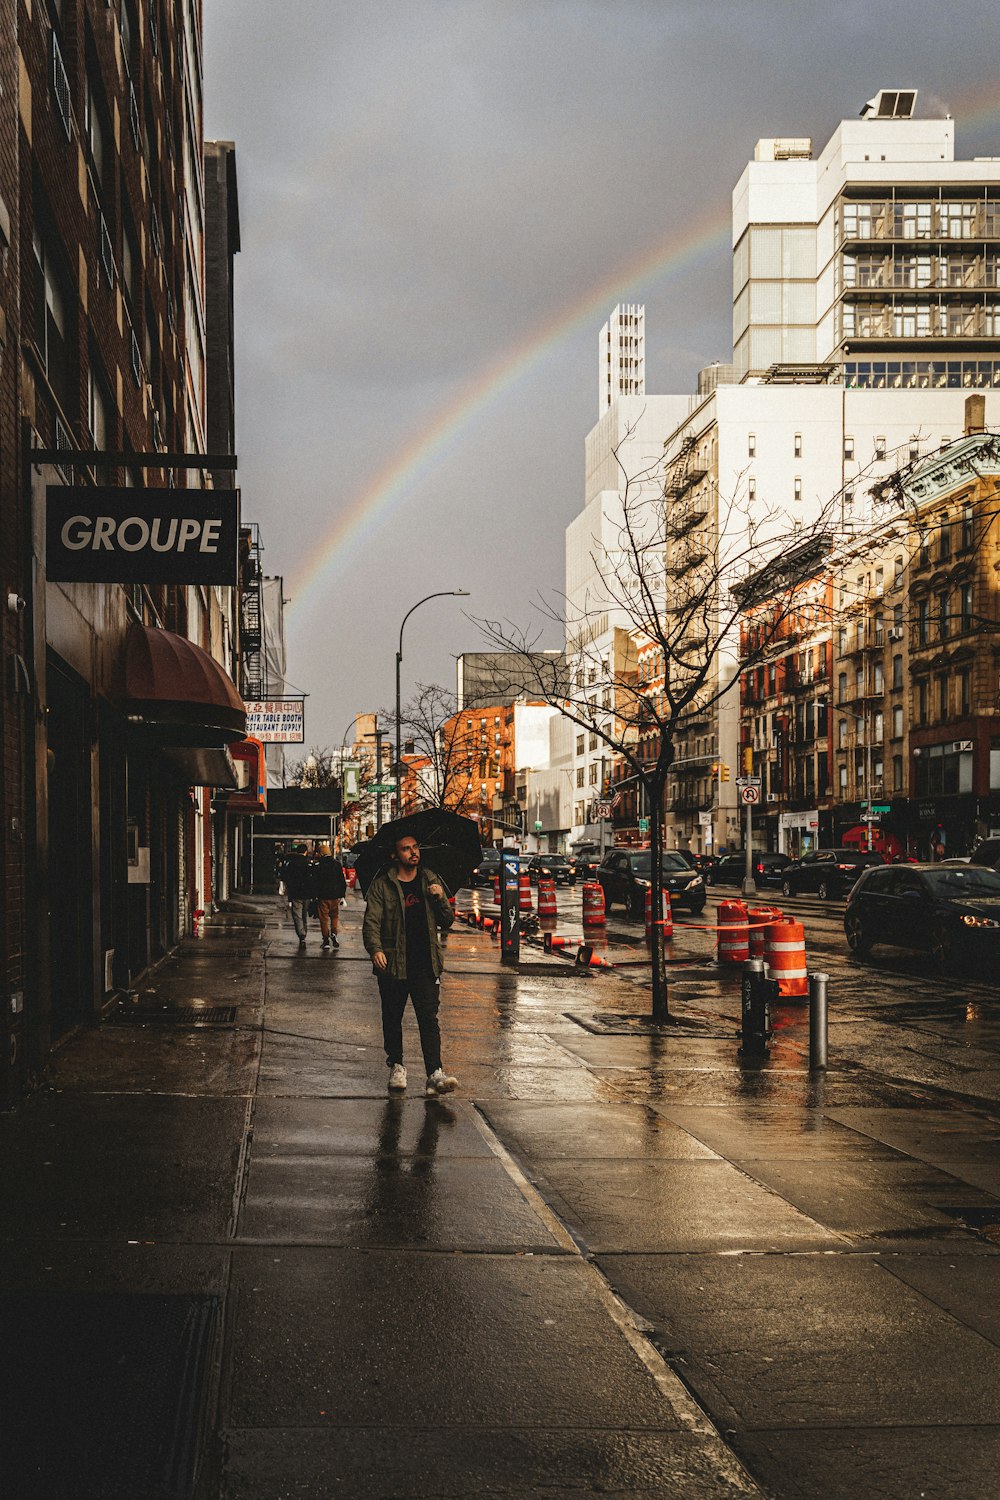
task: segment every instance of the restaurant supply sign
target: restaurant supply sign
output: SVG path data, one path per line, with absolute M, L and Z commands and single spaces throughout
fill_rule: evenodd
M 46 488 L 46 575 L 49 581 L 138 584 L 193 584 L 236 587 L 238 572 L 239 491 L 165 488 L 152 489 L 53 485 Z
M 300 698 L 281 698 L 269 700 L 247 701 L 247 736 L 266 744 L 304 744 L 304 700 Z

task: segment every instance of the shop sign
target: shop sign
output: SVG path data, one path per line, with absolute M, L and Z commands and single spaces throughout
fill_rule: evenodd
M 304 744 L 304 700 L 300 698 L 281 698 L 269 700 L 251 700 L 246 703 L 247 717 L 247 736 L 258 739 L 263 743 L 286 744 Z
M 46 576 L 50 581 L 137 584 L 193 584 L 235 587 L 238 575 L 239 498 L 237 490 L 47 486 L 46 491 Z

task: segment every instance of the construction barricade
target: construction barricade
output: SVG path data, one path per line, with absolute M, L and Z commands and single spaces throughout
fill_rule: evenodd
M 740 901 L 725 901 L 720 904 L 718 911 L 717 955 L 719 963 L 742 963 L 749 958 L 749 938 L 747 906 Z
M 603 890 L 600 884 L 596 882 L 586 882 L 583 887 L 583 926 L 603 925 L 606 920 L 605 900 Z
M 533 911 L 533 904 L 530 877 L 526 870 L 521 870 L 519 877 L 519 910 L 524 911 Z
M 557 913 L 557 907 L 555 885 L 551 879 L 539 879 L 537 894 L 537 909 L 539 917 L 555 917 Z
M 493 894 L 494 902 L 497 906 L 501 904 L 501 884 L 499 875 L 493 876 Z
M 672 907 L 669 892 L 662 888 L 660 904 L 661 908 L 659 922 L 664 940 L 672 939 L 673 933 Z M 651 939 L 653 928 L 653 887 L 649 886 L 646 891 L 645 898 L 645 935 L 648 943 Z
M 786 998 L 807 998 L 809 992 L 804 926 L 789 916 L 770 924 L 764 930 L 764 959 L 766 972 L 769 978 L 777 980 L 779 995 Z
M 750 907 L 748 914 L 749 924 L 749 958 L 764 958 L 765 929 L 768 924 L 781 920 L 783 915 L 780 909 L 768 906 Z

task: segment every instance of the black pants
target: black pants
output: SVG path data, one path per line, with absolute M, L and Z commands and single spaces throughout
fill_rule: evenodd
M 439 982 L 430 973 L 399 980 L 380 974 L 376 975 L 381 999 L 382 1027 L 387 1066 L 403 1062 L 402 1019 L 408 997 L 411 1001 L 418 1025 L 425 1069 L 429 1076 L 441 1067 L 440 1034 L 438 1021 L 439 995 Z

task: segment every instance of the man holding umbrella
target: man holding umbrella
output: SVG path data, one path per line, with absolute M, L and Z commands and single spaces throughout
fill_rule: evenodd
M 414 835 L 401 832 L 395 841 L 390 868 L 373 879 L 368 889 L 362 940 L 373 962 L 381 999 L 382 1023 L 390 1093 L 405 1090 L 408 1078 L 403 1064 L 402 1019 L 408 997 L 416 1015 L 427 1078 L 426 1093 L 430 1098 L 453 1091 L 458 1081 L 442 1069 L 438 1018 L 440 975 L 444 966 L 438 928 L 450 928 L 455 918 L 442 883 L 432 871 L 420 868 L 420 847 Z

